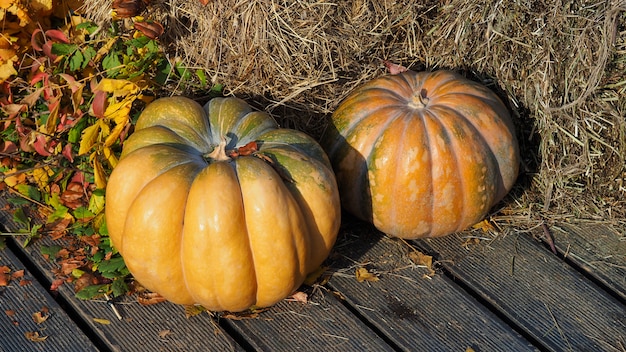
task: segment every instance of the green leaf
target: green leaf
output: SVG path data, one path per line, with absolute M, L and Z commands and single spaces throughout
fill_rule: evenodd
M 95 214 L 99 214 L 104 208 L 105 204 L 105 190 L 101 189 L 98 189 L 93 192 L 89 200 L 89 208 L 88 206 L 89 211 L 95 215 Z
M 53 42 L 51 50 L 52 54 L 59 55 L 59 56 L 64 55 L 68 55 L 74 52 L 75 51 L 77 51 L 78 47 L 76 44 L 54 43 Z
M 127 268 L 122 257 L 118 256 L 119 257 L 114 257 L 109 260 L 103 261 L 98 265 L 98 269 L 103 275 L 103 276 L 107 277 L 106 274 L 118 274 L 113 277 L 119 276 L 119 274 Z
M 40 249 L 40 253 L 43 255 L 47 255 L 52 258 L 55 258 L 58 252 L 63 249 L 63 247 L 59 245 L 53 245 L 49 246 L 41 246 Z
M 89 63 L 97 54 L 96 50 L 93 47 L 89 46 L 83 50 L 83 56 L 84 58 L 82 66 L 83 69 L 86 68 Z
M 107 71 L 109 77 L 115 77 L 119 71 L 122 64 L 119 57 L 119 53 L 116 51 L 111 51 L 108 55 L 103 58 L 102 63 L 103 69 Z
M 112 294 L 114 297 L 118 297 L 123 295 L 130 290 L 129 289 L 129 288 L 125 281 L 121 278 L 114 280 L 111 286 Z
M 30 228 L 30 223 L 31 219 L 27 217 L 23 209 L 24 208 L 19 208 L 14 212 L 13 217 L 13 221 L 19 225 L 20 225 L 26 228 Z
M 87 208 L 83 206 L 76 208 L 73 212 L 74 217 L 77 219 L 88 219 L 94 217 L 95 214 L 91 212 L 88 208 Z
M 80 139 L 82 131 L 88 123 L 88 119 L 84 117 L 83 117 L 69 130 L 68 135 L 68 141 L 73 144 L 77 144 Z
M 38 224 L 31 227 L 33 228 L 30 229 L 30 233 L 28 237 L 25 240 L 22 245 L 24 248 L 28 246 L 33 239 L 36 239 L 40 237 L 38 231 L 44 226 L 40 224 Z
M 145 36 L 143 36 L 130 40 L 127 42 L 130 47 L 141 48 L 145 47 L 148 43 L 150 40 L 151 39 Z
M 201 69 L 197 69 L 196 72 L 196 74 L 198 77 L 202 86 L 205 87 L 207 84 L 207 80 L 206 76 L 205 71 Z
M 80 299 L 84 300 L 88 300 L 96 298 L 101 296 L 105 294 L 108 290 L 108 286 L 107 284 L 104 284 L 100 285 L 94 285 L 88 286 L 77 292 L 75 296 Z
M 74 54 L 70 56 L 69 61 L 69 68 L 71 72 L 81 69 L 83 66 L 84 57 L 80 50 L 76 50 Z
M 85 22 L 81 23 L 76 26 L 76 29 L 80 30 L 83 29 L 87 31 L 87 33 L 91 35 L 92 34 L 98 29 L 98 27 L 95 23 L 91 22 Z
M 34 186 L 25 184 L 19 184 L 14 187 L 18 192 L 31 200 L 40 201 L 41 201 L 41 194 L 39 190 Z
M 53 193 L 51 199 L 50 197 L 49 205 L 53 207 L 54 211 L 49 215 L 46 222 L 51 223 L 57 220 L 65 218 L 69 211 L 69 209 L 61 203 L 60 198 L 58 193 Z

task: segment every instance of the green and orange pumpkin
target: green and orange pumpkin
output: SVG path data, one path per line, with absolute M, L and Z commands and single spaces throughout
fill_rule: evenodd
M 252 306 L 263 307 L 272 305 L 292 293 L 311 271 L 316 270 L 328 255 L 336 239 L 340 222 L 340 205 L 335 177 L 326 154 L 316 141 L 301 132 L 280 128 L 268 114 L 252 110 L 245 102 L 236 98 L 214 98 L 203 107 L 191 99 L 180 97 L 160 98 L 148 105 L 139 118 L 134 132 L 125 143 L 119 163 L 109 179 L 106 191 L 106 220 L 112 245 L 121 253 L 130 272 L 145 287 L 178 304 L 198 304 L 215 311 L 242 311 Z
M 434 72 L 419 72 L 407 71 L 399 74 L 383 76 L 363 84 L 348 95 L 340 104 L 332 116 L 332 126 L 323 138 L 322 143 L 330 158 L 337 177 L 342 205 L 351 213 L 360 218 L 371 222 L 380 230 L 390 235 L 408 239 L 441 236 L 462 230 L 482 220 L 493 205 L 503 198 L 512 187 L 518 175 L 519 153 L 514 127 L 507 108 L 493 92 L 484 86 L 452 72 L 443 70 Z

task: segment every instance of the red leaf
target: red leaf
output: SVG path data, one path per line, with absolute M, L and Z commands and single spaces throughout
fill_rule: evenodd
M 70 43 L 70 41 L 67 37 L 62 31 L 53 29 L 50 29 L 45 32 L 46 37 L 47 37 L 53 40 L 53 41 L 68 44 Z
M 54 61 L 59 57 L 57 55 L 52 53 L 52 46 L 53 42 L 51 41 L 47 41 L 42 45 L 42 49 L 45 55 Z
M 31 46 L 37 51 L 42 51 L 42 45 L 45 41 L 45 38 L 41 29 L 35 29 L 31 36 Z M 37 37 L 41 36 L 41 38 Z
M 85 176 L 83 172 L 77 171 L 72 177 L 70 181 L 70 182 L 75 183 L 81 184 L 82 186 L 85 191 L 89 184 L 86 180 Z
M 32 87 L 33 86 L 37 83 L 43 80 L 43 82 L 44 86 L 48 84 L 48 82 L 49 74 L 45 72 L 36 72 L 32 77 L 29 83 Z
M 65 281 L 64 279 L 55 279 L 52 283 L 50 289 L 51 291 L 55 291 L 59 289 L 57 288 L 62 285 Z
M 92 105 L 93 115 L 98 118 L 100 118 L 104 117 L 105 108 L 107 97 L 107 93 L 103 91 L 97 91 L 94 95 L 94 99 L 92 103 Z
M 62 150 L 62 154 L 66 159 L 72 163 L 73 163 L 72 146 L 72 145 L 68 143 L 68 144 L 65 145 Z
M 24 276 L 25 272 L 23 269 L 21 270 L 19 270 L 12 273 L 11 278 L 14 279 L 22 278 Z
M 17 146 L 14 142 L 10 141 L 2 141 L 0 144 L 0 152 L 3 153 L 7 154 L 14 153 L 18 150 Z
M 36 152 L 41 155 L 44 156 L 48 156 L 52 155 L 47 149 L 47 142 L 46 137 L 42 134 L 38 134 L 35 141 L 32 145 Z

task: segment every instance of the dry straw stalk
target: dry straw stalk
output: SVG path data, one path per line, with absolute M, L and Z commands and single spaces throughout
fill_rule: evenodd
M 202 67 L 212 74 L 213 80 L 225 85 L 229 93 L 241 96 L 274 114 L 283 126 L 301 129 L 319 138 L 328 123 L 328 115 L 352 88 L 365 81 L 384 73 L 383 58 L 419 70 L 454 69 L 488 85 L 505 99 L 516 116 L 524 158 L 525 173 L 500 215 L 508 220 L 541 221 L 546 218 L 610 222 L 624 225 L 626 190 L 626 97 L 626 2 L 622 0 L 594 1 L 564 0 L 547 2 L 492 0 L 392 1 L 385 0 L 327 1 L 231 0 L 211 1 L 204 7 L 199 1 L 177 0 L 152 0 L 144 15 L 163 24 L 166 30 L 161 39 L 172 60 L 181 60 L 191 67 Z M 105 26 L 111 13 L 97 0 L 86 0 L 83 12 Z

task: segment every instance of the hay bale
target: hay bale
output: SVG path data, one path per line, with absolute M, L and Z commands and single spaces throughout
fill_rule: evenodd
M 623 0 L 595 1 L 566 0 L 549 4 L 531 1 L 396 1 L 360 0 L 356 1 L 272 0 L 242 1 L 229 0 L 211 1 L 205 7 L 196 0 L 152 0 L 145 16 L 163 24 L 167 30 L 161 39 L 172 57 L 179 57 L 190 66 L 206 68 L 215 81 L 225 85 L 228 93 L 245 97 L 274 114 L 283 126 L 301 129 L 319 138 L 328 122 L 327 116 L 354 86 L 385 73 L 381 60 L 386 59 L 418 70 L 447 68 L 459 71 L 490 86 L 506 100 L 517 118 L 526 171 L 513 201 L 508 206 L 509 221 L 550 216 L 623 221 L 626 195 L 626 121 L 626 66 L 626 4 Z M 101 24 L 110 20 L 108 9 L 102 9 L 100 0 L 85 0 L 84 12 Z

